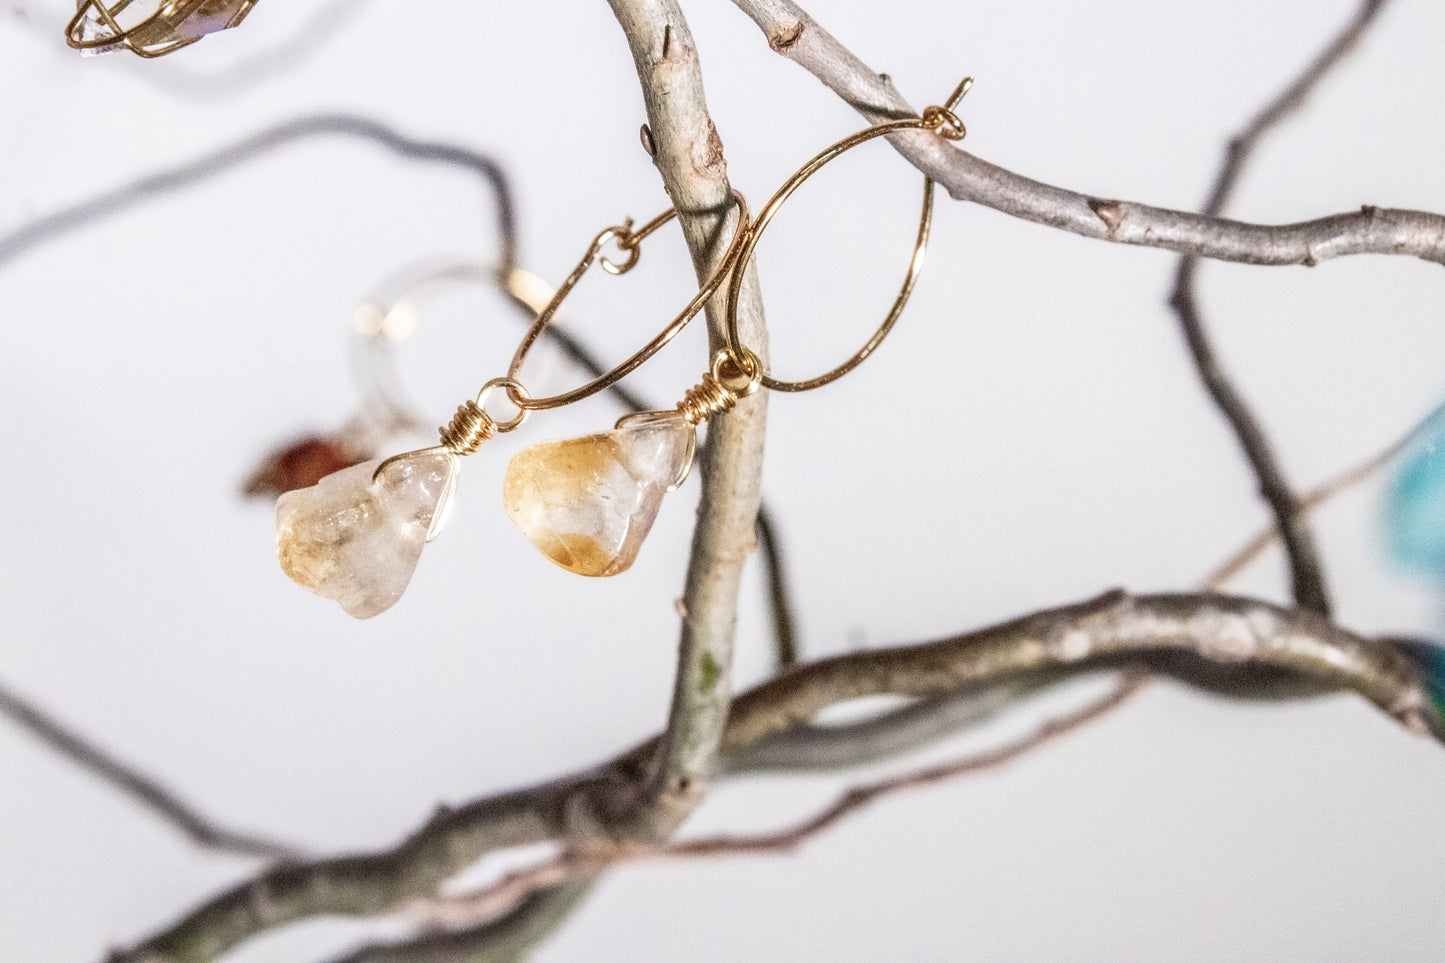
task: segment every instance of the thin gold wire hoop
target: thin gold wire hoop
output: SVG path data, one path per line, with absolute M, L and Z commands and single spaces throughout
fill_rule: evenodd
M 732 196 L 738 207 L 738 227 L 718 268 L 681 311 L 662 331 L 626 360 L 609 371 L 576 389 L 548 397 L 534 398 L 519 394 L 511 387 L 507 388 L 509 399 L 523 411 L 552 409 L 575 403 L 612 386 L 638 368 L 676 337 L 692 318 L 698 314 L 722 284 L 734 274 L 733 269 L 746 243 L 750 221 L 750 212 L 745 196 L 733 189 Z M 562 283 L 547 306 L 540 312 L 518 345 L 506 376 L 515 382 L 530 349 L 554 317 L 561 304 L 595 261 L 600 261 L 604 270 L 613 275 L 625 274 L 638 262 L 640 241 L 676 216 L 676 209 L 670 209 L 634 231 L 629 222 L 600 231 L 574 270 Z M 600 254 L 610 241 L 629 255 L 623 263 L 612 262 Z
M 966 127 L 953 111 L 972 86 L 972 78 L 964 78 L 943 106 L 930 106 L 918 117 L 890 121 L 863 130 L 844 138 L 817 154 L 782 185 L 764 206 L 748 231 L 748 238 L 734 267 L 734 276 L 728 290 L 725 328 L 728 350 L 741 371 L 755 355 L 742 344 L 738 318 L 741 275 L 750 261 L 765 229 L 781 207 L 800 186 L 827 164 L 853 148 L 879 137 L 905 130 L 927 130 L 952 141 L 966 137 Z M 790 392 L 806 391 L 826 385 L 852 371 L 871 355 L 889 334 L 904 310 L 921 271 L 931 230 L 934 196 L 934 182 L 925 176 L 919 228 L 908 270 L 899 293 L 884 320 L 859 350 L 841 364 L 814 378 L 794 381 L 780 380 L 763 371 L 759 383 L 772 390 Z

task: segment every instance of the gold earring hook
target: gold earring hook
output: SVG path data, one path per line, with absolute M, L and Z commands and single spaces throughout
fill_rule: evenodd
M 682 310 L 662 331 L 626 360 L 609 371 L 576 389 L 549 397 L 535 398 L 522 396 L 507 388 L 510 400 L 523 410 L 540 410 L 562 407 L 579 401 L 608 388 L 634 371 L 670 342 L 702 309 L 723 283 L 735 275 L 734 269 L 745 247 L 750 231 L 750 213 L 746 199 L 735 189 L 731 195 L 738 208 L 737 229 L 719 267 Z M 508 370 L 508 379 L 518 380 L 521 367 L 533 345 L 554 317 L 562 302 L 594 263 L 600 261 L 605 271 L 615 275 L 626 273 L 638 262 L 640 241 L 676 216 L 676 209 L 671 209 L 634 231 L 630 222 L 606 229 L 598 234 L 574 270 L 562 283 L 547 306 L 540 312 L 518 346 Z M 611 262 L 601 254 L 609 242 L 629 255 L 622 263 Z
M 828 163 L 855 147 L 879 137 L 905 130 L 920 129 L 930 131 L 949 140 L 958 140 L 966 136 L 966 129 L 954 110 L 973 85 L 972 78 L 965 78 L 942 106 L 930 106 L 918 117 L 887 122 L 865 129 L 840 140 L 813 157 L 778 189 L 761 210 L 747 233 L 748 237 L 734 266 L 734 275 L 728 290 L 725 327 L 728 349 L 737 365 L 744 370 L 753 354 L 741 343 L 738 315 L 741 275 L 753 255 L 765 229 L 781 207 L 799 187 Z M 859 366 L 885 339 L 903 312 L 921 271 L 931 229 L 935 183 L 925 176 L 919 228 L 907 273 L 899 293 L 884 320 L 859 350 L 841 364 L 816 377 L 794 381 L 782 380 L 764 372 L 760 374 L 760 384 L 772 390 L 791 392 L 807 391 L 831 383 Z

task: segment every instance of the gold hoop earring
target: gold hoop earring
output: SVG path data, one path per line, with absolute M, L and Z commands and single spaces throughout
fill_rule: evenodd
M 741 194 L 733 193 L 738 225 L 721 263 L 673 320 L 625 361 L 575 389 L 549 396 L 532 396 L 521 379 L 521 369 L 533 345 L 553 321 L 560 306 L 595 262 L 614 275 L 625 274 L 638 263 L 641 242 L 677 215 L 672 209 L 635 228 L 630 220 L 597 234 L 572 272 L 538 313 L 514 351 L 506 374 L 492 379 L 440 429 L 440 444 L 340 471 L 311 488 L 281 496 L 277 517 L 278 555 L 288 576 L 314 592 L 337 600 L 349 614 L 366 619 L 392 606 L 407 585 L 425 544 L 440 532 L 456 488 L 460 457 L 472 454 L 495 435 L 519 428 L 531 413 L 571 405 L 617 384 L 667 345 L 726 283 L 727 346 L 715 355 L 708 370 L 672 410 L 627 415 L 608 432 L 530 447 L 511 459 L 504 484 L 504 507 L 536 547 L 564 569 L 591 576 L 616 575 L 631 566 L 666 494 L 684 481 L 693 461 L 699 427 L 760 388 L 800 392 L 829 383 L 856 367 L 885 337 L 904 308 L 920 270 L 931 221 L 933 185 L 925 181 L 925 201 L 908 276 L 885 321 L 860 351 L 839 367 L 806 382 L 774 380 L 739 337 L 737 316 L 739 284 L 763 230 L 787 198 L 821 167 L 852 148 L 880 136 L 905 130 L 926 130 L 953 141 L 965 135 L 954 109 L 973 83 L 966 78 L 944 106 L 929 107 L 921 116 L 891 122 L 850 135 L 817 155 L 782 186 L 754 221 Z M 503 421 L 487 411 L 487 401 L 499 389 L 516 411 Z M 603 255 L 611 244 L 627 256 L 618 263 Z
M 741 280 L 765 228 L 786 200 L 822 167 L 851 149 L 886 134 L 913 129 L 929 130 L 953 141 L 966 135 L 954 110 L 973 84 L 970 77 L 959 85 L 944 106 L 928 108 L 921 116 L 883 124 L 848 136 L 816 155 L 782 185 L 752 222 L 743 216 L 723 264 L 729 275 L 727 296 L 727 347 L 715 355 L 710 369 L 671 411 L 653 411 L 623 417 L 611 431 L 529 447 L 510 460 L 504 480 L 504 509 L 543 555 L 568 571 L 585 576 L 606 577 L 626 571 L 633 564 L 667 494 L 683 484 L 696 454 L 698 428 L 712 416 L 724 413 L 761 387 L 798 393 L 833 382 L 861 364 L 885 338 L 903 312 L 920 272 L 931 226 L 933 182 L 926 178 L 919 229 L 905 282 L 886 318 L 863 347 L 845 362 L 820 376 L 800 381 L 784 381 L 767 375 L 755 353 L 740 343 L 737 316 Z M 717 285 L 708 285 L 698 296 L 710 295 Z

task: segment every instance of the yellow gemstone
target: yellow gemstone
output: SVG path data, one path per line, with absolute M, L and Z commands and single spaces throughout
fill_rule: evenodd
M 632 566 L 660 508 L 664 495 L 679 483 L 691 463 L 695 428 L 679 414 L 658 412 L 629 419 L 612 431 L 534 446 L 516 454 L 507 468 L 504 487 L 505 511 L 544 555 L 568 571 L 591 577 L 613 576 Z

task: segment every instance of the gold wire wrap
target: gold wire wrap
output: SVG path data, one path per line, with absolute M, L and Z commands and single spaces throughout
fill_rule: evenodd
M 71 48 L 83 51 L 122 47 L 144 58 L 157 58 L 173 52 L 198 41 L 204 34 L 185 36 L 180 31 L 189 19 L 226 15 L 225 25 L 213 29 L 237 27 L 255 5 L 256 0 L 163 0 L 155 12 L 128 28 L 122 27 L 116 18 L 130 6 L 133 0 L 114 0 L 108 3 L 97 0 L 83 0 L 66 29 L 66 42 Z M 87 16 L 93 9 L 98 19 L 88 21 L 108 28 L 112 32 L 105 36 L 84 38 Z
M 747 348 L 744 365 L 739 365 L 725 348 L 715 354 L 709 371 L 704 374 L 698 384 L 688 389 L 676 408 L 692 425 L 697 426 L 714 415 L 725 413 L 733 408 L 740 399 L 754 393 L 760 385 L 762 372 L 761 361 Z M 731 382 L 742 382 L 735 387 Z
M 374 471 L 372 477 L 373 482 L 392 464 L 409 457 L 436 452 L 444 452 L 458 456 L 465 456 L 475 453 L 481 445 L 498 434 L 513 431 L 525 421 L 529 413 L 528 409 L 520 405 L 517 415 L 504 421 L 498 421 L 485 411 L 486 399 L 495 388 L 504 388 L 509 397 L 514 394 L 525 401 L 530 395 L 521 383 L 509 377 L 498 377 L 490 380 L 482 387 L 474 399 L 470 399 L 459 406 L 451 421 L 439 429 L 441 444 L 394 455 L 381 462 Z
M 738 314 L 741 277 L 754 252 L 764 230 L 785 201 L 807 180 L 828 163 L 852 148 L 882 136 L 906 130 L 928 130 L 948 140 L 957 140 L 966 136 L 966 128 L 954 111 L 973 84 L 972 78 L 964 78 L 943 106 L 929 106 L 919 117 L 887 122 L 863 130 L 842 139 L 813 157 L 778 189 L 751 224 L 742 250 L 735 262 L 727 297 L 725 330 L 729 352 L 740 366 L 746 363 L 739 327 Z M 866 360 L 888 335 L 905 308 L 921 270 L 930 234 L 934 196 L 934 182 L 925 176 L 919 229 L 906 276 L 900 291 L 884 320 L 860 349 L 841 364 L 818 376 L 806 380 L 786 381 L 761 372 L 761 384 L 772 390 L 792 392 L 806 391 L 826 385 L 848 373 Z
M 496 423 L 475 400 L 469 399 L 459 406 L 450 423 L 439 429 L 442 446 L 461 456 L 473 454 L 486 442 L 495 437 L 497 433 Z
M 508 389 L 509 399 L 524 411 L 558 408 L 582 400 L 611 386 L 630 374 L 668 344 L 706 304 L 723 283 L 732 275 L 748 234 L 750 210 L 742 194 L 734 190 L 731 195 L 738 208 L 738 227 L 719 267 L 675 318 L 657 335 L 629 358 L 603 375 L 572 391 L 544 398 L 531 398 Z M 553 318 L 560 305 L 594 262 L 600 260 L 605 271 L 615 275 L 624 274 L 636 264 L 640 253 L 639 242 L 677 215 L 675 209 L 663 213 L 634 231 L 630 220 L 598 234 L 577 266 L 558 288 L 550 302 L 539 314 L 519 344 L 508 370 L 508 378 L 516 379 L 530 349 Z M 610 241 L 629 255 L 625 262 L 615 263 L 600 255 Z

